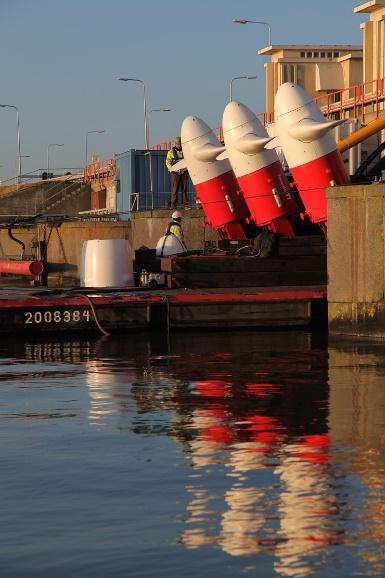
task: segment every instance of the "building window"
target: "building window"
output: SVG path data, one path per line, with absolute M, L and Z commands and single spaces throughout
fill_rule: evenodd
M 282 71 L 283 83 L 290 82 L 294 83 L 295 81 L 296 83 L 295 76 L 295 65 L 291 64 L 283 64 L 282 66 L 283 70 Z
M 304 76 L 304 66 L 302 65 L 297 65 L 296 67 L 296 71 L 297 75 L 296 82 L 298 85 L 303 86 Z
M 329 103 L 339 103 L 341 100 L 341 92 L 329 91 L 328 94 L 328 99 Z
M 300 56 L 301 58 L 305 58 L 306 54 L 305 52 L 300 52 Z
M 321 58 L 325 58 L 326 53 L 324 52 L 320 52 L 320 56 Z
M 284 83 L 289 82 L 298 84 L 303 86 L 304 80 L 304 66 L 299 64 L 281 64 L 281 82 Z
M 307 52 L 306 55 L 307 58 L 312 58 L 312 52 Z
M 332 52 L 328 52 L 327 55 L 328 58 L 332 58 L 333 57 L 333 53 Z
M 314 57 L 317 58 L 319 57 L 319 52 L 317 51 L 314 52 Z
M 333 55 L 334 58 L 338 58 L 340 55 L 340 53 L 338 52 L 334 52 Z

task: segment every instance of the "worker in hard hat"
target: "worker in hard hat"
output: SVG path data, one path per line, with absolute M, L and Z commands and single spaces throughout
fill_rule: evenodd
M 180 211 L 176 210 L 172 212 L 172 219 L 168 225 L 164 236 L 161 237 L 158 242 L 156 248 L 156 255 L 159 257 L 164 257 L 174 255 L 187 253 L 188 251 L 184 241 L 184 236 L 181 224 L 182 214 Z
M 166 235 L 173 234 L 179 238 L 183 240 L 184 238 L 183 230 L 181 224 L 182 215 L 180 211 L 176 210 L 172 213 L 172 221 L 168 224 L 166 232 Z
M 185 209 L 189 208 L 189 202 L 187 192 L 187 185 L 188 175 L 186 167 L 175 172 L 171 172 L 171 167 L 176 163 L 184 158 L 181 141 L 181 137 L 177 136 L 175 140 L 175 144 L 168 152 L 166 158 L 166 167 L 171 173 L 171 208 L 176 210 L 178 203 L 178 191 L 181 187 L 182 199 Z

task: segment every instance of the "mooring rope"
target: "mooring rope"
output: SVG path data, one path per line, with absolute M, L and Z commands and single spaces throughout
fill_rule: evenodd
M 90 306 L 96 324 L 99 330 L 106 336 L 110 336 L 110 333 L 105 330 L 101 325 L 98 319 L 95 307 L 89 295 L 85 294 L 78 294 L 86 298 Z

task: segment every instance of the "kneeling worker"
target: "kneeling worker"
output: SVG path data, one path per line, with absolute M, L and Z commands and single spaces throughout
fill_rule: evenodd
M 184 242 L 184 236 L 181 224 L 182 214 L 178 211 L 174 211 L 172 214 L 172 220 L 168 225 L 164 236 L 160 238 L 156 247 L 156 253 L 157 257 L 164 257 L 187 253 L 188 250 Z
M 177 210 L 172 213 L 172 221 L 168 224 L 166 232 L 166 235 L 173 234 L 183 240 L 184 236 L 181 224 L 182 215 L 180 211 Z

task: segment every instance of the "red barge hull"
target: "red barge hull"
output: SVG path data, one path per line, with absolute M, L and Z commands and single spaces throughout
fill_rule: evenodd
M 43 333 L 72 331 L 85 333 L 100 332 L 106 333 L 129 332 L 142 330 L 195 329 L 225 329 L 258 327 L 262 328 L 307 326 L 314 322 L 326 322 L 327 316 L 326 288 L 322 287 L 292 287 L 275 289 L 265 288 L 195 290 L 191 289 L 177 290 L 99 290 L 95 289 L 59 290 L 5 289 L 0 294 L 0 336 L 12 334 L 34 335 Z

